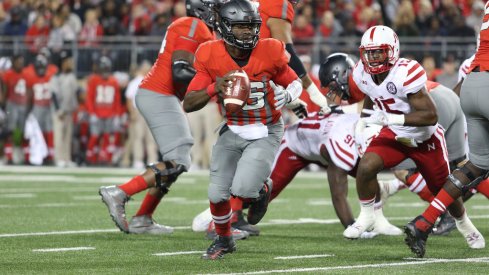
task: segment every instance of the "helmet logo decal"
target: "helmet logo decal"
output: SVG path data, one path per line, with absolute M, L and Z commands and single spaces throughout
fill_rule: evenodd
M 371 32 L 370 35 L 370 40 L 373 40 L 374 35 L 376 28 L 377 27 L 374 27 Z
M 387 91 L 391 94 L 395 94 L 397 93 L 397 89 L 394 83 L 392 82 L 388 82 L 386 86 Z

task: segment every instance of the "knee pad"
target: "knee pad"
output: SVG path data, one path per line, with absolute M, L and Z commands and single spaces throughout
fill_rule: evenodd
M 159 188 L 164 194 L 168 193 L 170 187 L 177 179 L 180 174 L 187 171 L 183 165 L 179 164 L 173 165 L 173 163 L 169 161 L 164 161 L 165 169 L 163 170 L 158 169 L 154 163 L 148 165 L 147 168 L 151 169 L 155 173 L 156 187 Z M 162 177 L 166 177 L 165 181 Z
M 469 190 L 476 187 L 482 180 L 486 179 L 489 175 L 489 171 L 484 171 L 484 172 L 481 176 L 477 177 L 465 166 L 465 165 L 461 167 L 454 170 L 462 173 L 468 178 L 470 182 L 466 184 L 465 184 L 460 180 L 452 173 L 448 176 L 449 181 L 453 183 L 462 193 L 463 196 L 468 190 Z

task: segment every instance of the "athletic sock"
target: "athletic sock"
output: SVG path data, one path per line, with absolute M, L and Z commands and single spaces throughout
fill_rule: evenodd
M 434 224 L 438 217 L 445 212 L 447 207 L 453 203 L 454 199 L 454 198 L 443 189 L 439 191 L 439 192 L 422 215 L 429 223 Z
M 148 186 L 146 182 L 142 176 L 138 175 L 139 176 L 136 176 L 126 183 L 118 186 L 118 187 L 122 190 L 129 196 L 131 196 L 144 190 L 148 189 Z
M 434 197 L 431 192 L 428 188 L 426 184 L 426 182 L 422 176 L 419 172 L 417 172 L 406 178 L 406 184 L 411 192 L 415 193 L 423 200 L 431 203 L 434 198 Z
M 487 198 L 489 198 L 489 179 L 486 179 L 479 183 L 479 184 L 476 188 L 477 191 L 482 194 Z
M 152 216 L 156 208 L 160 202 L 161 198 L 154 196 L 148 192 L 145 196 L 141 205 L 137 213 L 136 212 L 136 216 L 147 215 Z
M 217 235 L 222 236 L 231 236 L 231 219 L 232 213 L 230 201 L 228 200 L 218 203 L 214 203 L 210 202 L 210 207 Z

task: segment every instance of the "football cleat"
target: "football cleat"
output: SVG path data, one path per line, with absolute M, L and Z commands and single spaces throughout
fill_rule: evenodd
M 235 240 L 247 239 L 250 235 L 248 232 L 238 229 L 231 227 L 231 233 L 233 237 L 234 241 Z M 215 230 L 215 225 L 214 221 L 211 221 L 206 232 L 206 238 L 210 240 L 214 240 L 217 236 L 217 234 Z
M 231 226 L 242 231 L 248 232 L 250 236 L 258 236 L 260 232 L 260 230 L 257 226 L 249 224 L 244 218 L 244 216 L 242 210 L 237 210 L 239 211 L 234 211 L 231 219 L 232 223 Z
M 247 219 L 249 224 L 255 225 L 263 218 L 266 213 L 271 194 L 272 188 L 272 179 L 267 179 L 265 183 L 263 188 L 259 191 L 259 197 L 251 202 L 249 207 Z
M 424 217 L 420 215 L 410 222 L 405 226 L 404 231 L 406 235 L 405 242 L 409 247 L 413 253 L 415 253 L 417 257 L 421 258 L 424 256 L 426 249 L 426 244 L 429 233 L 432 231 L 433 225 L 427 221 Z
M 470 248 L 475 249 L 481 249 L 485 248 L 485 240 L 483 236 L 482 235 L 472 223 L 465 213 L 462 219 L 455 219 L 456 226 L 460 233 L 463 235 L 467 242 Z
M 209 207 L 207 209 L 195 216 L 192 222 L 192 231 L 197 232 L 202 232 L 206 231 L 213 219 L 212 220 L 212 215 Z
M 105 203 L 108 208 L 110 215 L 118 228 L 125 233 L 129 233 L 128 223 L 126 218 L 125 211 L 125 203 L 129 200 L 129 196 L 126 195 L 126 193 L 116 186 L 107 186 L 105 187 L 100 187 L 99 192 L 100 196 L 102 197 L 102 201 Z
M 393 236 L 402 235 L 402 232 L 403 233 L 401 229 L 393 225 L 387 220 L 383 214 L 382 209 L 375 210 L 375 212 L 376 216 L 374 226 L 372 231 L 382 235 L 386 235 Z
M 449 234 L 452 230 L 456 228 L 456 226 L 455 219 L 447 212 L 446 212 L 441 215 L 440 220 L 433 230 L 433 235 L 439 235 L 444 236 Z
M 389 197 L 393 195 L 398 192 L 399 189 L 397 181 L 399 180 L 395 179 L 394 180 L 388 181 L 382 181 L 380 180 L 378 181 L 380 190 L 381 197 L 381 201 L 385 203 Z
M 169 234 L 173 233 L 174 229 L 172 227 L 161 225 L 157 223 L 148 215 L 141 215 L 139 216 L 134 216 L 129 223 L 128 227 L 129 233 L 136 234 L 145 234 L 160 235 Z
M 203 259 L 210 260 L 217 260 L 223 258 L 224 254 L 231 253 L 232 253 L 237 250 L 236 249 L 236 244 L 234 240 L 231 236 L 217 236 L 211 244 L 207 250 L 202 256 L 201 258 Z
M 374 226 L 375 222 L 375 216 L 373 215 L 367 215 L 363 213 L 365 212 L 361 212 L 357 220 L 352 224 L 347 227 L 343 233 L 343 236 L 348 239 L 356 239 L 360 238 L 362 234 L 366 231 L 368 231 Z

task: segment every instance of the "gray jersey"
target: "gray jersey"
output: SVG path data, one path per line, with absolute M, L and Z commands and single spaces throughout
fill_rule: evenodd
M 209 200 L 213 203 L 218 203 L 229 199 L 231 194 L 243 198 L 257 198 L 265 180 L 270 176 L 273 162 L 285 129 L 281 120 L 273 125 L 268 125 L 268 136 L 253 140 L 247 140 L 242 138 L 231 130 L 222 131 L 216 143 L 213 147 L 210 168 L 210 183 L 208 191 Z
M 469 158 L 473 164 L 482 169 L 489 170 L 489 92 L 487 85 L 489 82 L 489 72 L 474 72 L 474 71 L 468 74 L 461 87 L 461 105 L 467 120 L 468 140 L 470 152 Z

